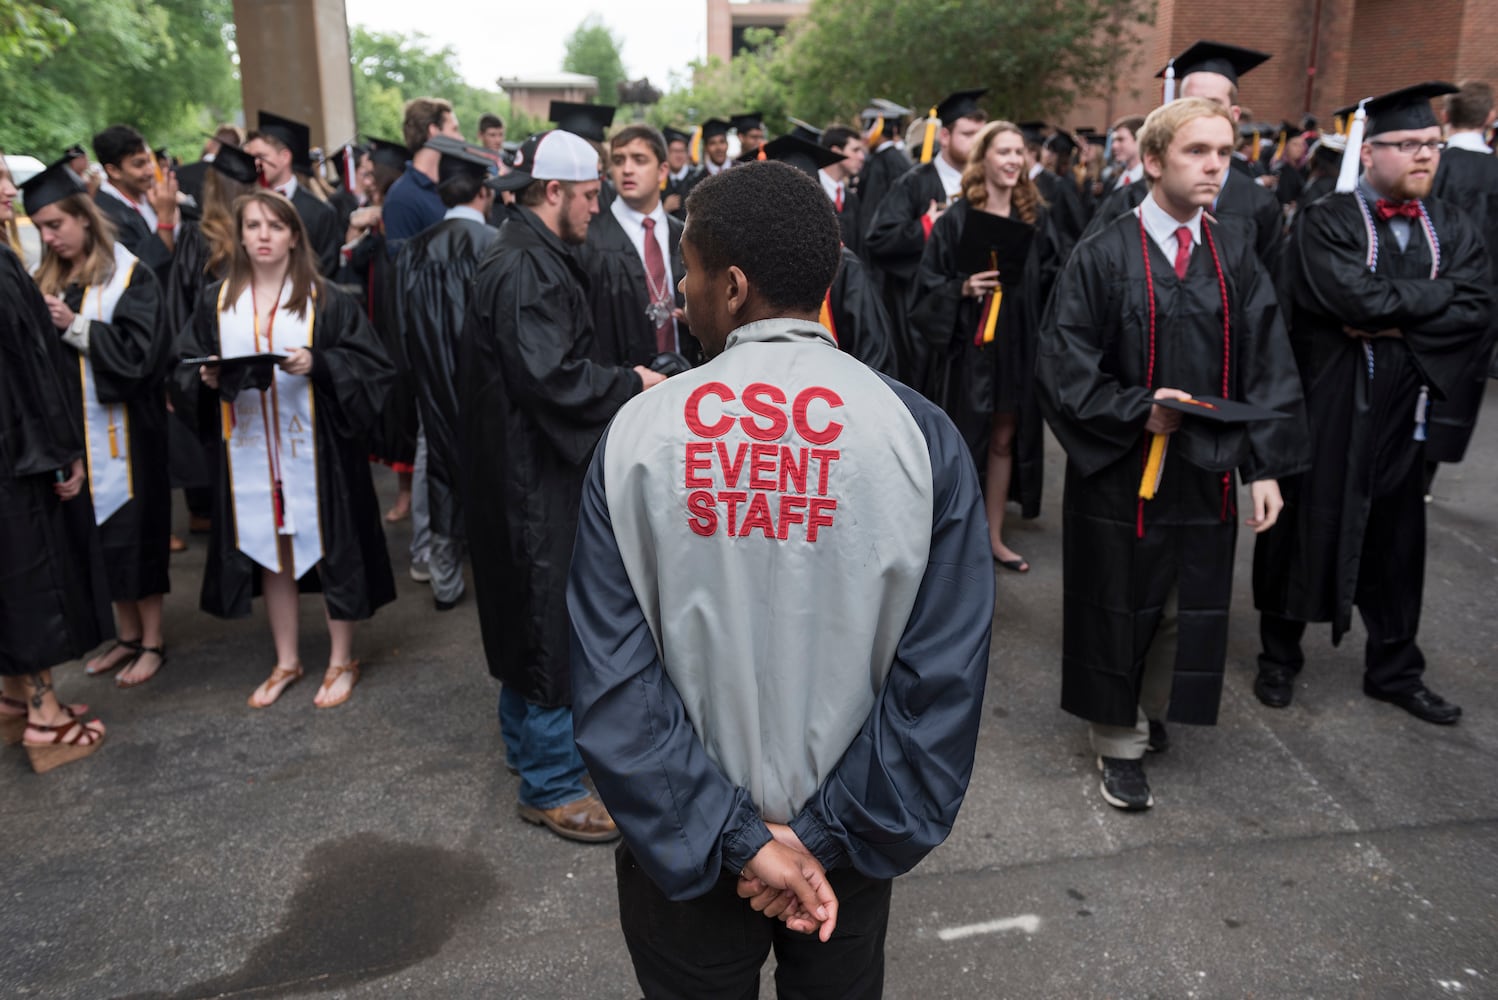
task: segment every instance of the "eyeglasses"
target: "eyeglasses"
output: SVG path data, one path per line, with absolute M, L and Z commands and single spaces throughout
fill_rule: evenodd
M 1374 140 L 1369 140 L 1370 145 L 1380 147 L 1397 149 L 1403 155 L 1413 155 L 1422 150 L 1428 149 L 1432 152 L 1438 154 L 1445 150 L 1447 145 L 1444 141 L 1436 140 L 1405 140 L 1397 142 Z

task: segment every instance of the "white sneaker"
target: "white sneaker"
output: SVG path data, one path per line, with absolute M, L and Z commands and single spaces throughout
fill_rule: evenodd
M 412 579 L 419 583 L 429 583 L 431 579 L 431 575 L 427 563 L 411 563 L 409 573 Z

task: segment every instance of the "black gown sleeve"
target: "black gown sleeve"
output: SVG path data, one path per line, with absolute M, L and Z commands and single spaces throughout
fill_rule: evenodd
M 963 224 L 970 209 L 963 201 L 942 214 L 933 227 L 930 240 L 926 242 L 919 263 L 914 301 L 909 316 L 910 325 L 938 350 L 945 350 L 954 337 L 960 319 L 973 310 L 963 308 L 971 301 L 963 296 L 962 287 L 966 276 L 958 272 L 957 251 Z
M 878 291 L 870 280 L 862 262 L 851 250 L 844 249 L 842 266 L 834 282 L 831 297 L 833 320 L 840 347 L 872 369 L 888 374 L 892 373 L 895 363 L 891 323 Z
M 918 205 L 920 190 L 913 173 L 895 184 L 874 211 L 864 242 L 864 250 L 880 269 L 902 276 L 912 276 L 915 272 L 926 242 L 926 230 L 922 221 L 930 203 Z
M 1289 419 L 1264 421 L 1246 425 L 1250 456 L 1238 469 L 1243 482 L 1273 479 L 1278 480 L 1305 471 L 1310 465 L 1310 447 L 1302 385 L 1272 281 L 1256 255 L 1244 254 L 1244 272 L 1240 280 L 1239 310 L 1245 321 L 1239 335 L 1246 336 L 1246 344 L 1238 354 L 1239 376 L 1237 380 L 1244 401 L 1290 415 Z
M 333 287 L 325 286 L 317 304 L 317 316 L 314 331 L 312 380 L 319 393 L 318 419 L 328 418 L 337 435 L 346 439 L 354 439 L 368 432 L 376 423 L 395 379 L 395 369 L 376 331 L 351 296 Z
M 0 475 L 16 478 L 56 472 L 83 455 L 83 437 L 78 409 L 68 398 L 66 386 L 59 373 L 66 348 L 56 334 L 42 295 L 11 249 L 0 244 Z

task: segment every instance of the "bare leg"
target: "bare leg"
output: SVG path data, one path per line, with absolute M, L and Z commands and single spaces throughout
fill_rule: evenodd
M 410 516 L 413 473 L 409 472 L 399 472 L 398 477 L 398 496 L 395 504 L 386 515 L 386 521 L 391 522 L 397 522 Z
M 986 478 L 986 512 L 988 518 L 991 548 L 994 556 L 1002 561 L 1011 561 L 1023 558 L 1004 544 L 1002 536 L 1005 513 L 1012 473 L 1013 453 L 1016 419 L 1013 413 L 999 413 L 994 415 L 990 438 Z
M 252 703 L 263 708 L 274 702 L 289 683 L 300 675 L 298 651 L 298 609 L 299 597 L 297 583 L 289 569 L 276 574 L 262 568 L 262 590 L 277 655 L 276 670 L 282 672 L 284 679 L 267 679 L 252 696 Z M 289 539 L 283 536 L 280 540 L 280 552 L 282 564 L 288 567 L 291 563 L 291 551 Z
M 332 619 L 328 614 L 325 605 L 325 613 L 330 639 L 330 651 L 328 667 L 324 682 L 326 686 L 320 688 L 314 700 L 315 704 L 320 706 L 341 701 L 358 681 L 357 673 L 350 671 L 336 672 L 336 677 L 330 685 L 327 680 L 335 675 L 335 668 L 354 662 L 352 653 L 356 622 Z
M 138 627 L 142 646 L 157 649 L 164 649 L 162 623 L 164 596 L 159 594 L 146 597 L 136 602 L 129 602 L 135 622 Z M 118 682 L 125 685 L 138 684 L 150 679 L 162 667 L 163 655 L 152 652 L 142 652 L 135 662 L 120 674 Z
M 142 634 L 140 616 L 135 602 L 122 602 L 112 604 L 116 625 L 116 631 L 121 641 L 103 654 L 89 660 L 85 665 L 86 672 L 90 674 L 106 673 L 137 656 L 135 650 L 122 644 L 140 642 Z
M 28 725 L 26 736 L 27 742 L 40 743 L 51 739 L 51 734 L 36 727 L 52 727 L 65 725 L 74 721 L 73 717 L 58 701 L 53 690 L 51 671 L 47 670 L 20 678 L 22 696 L 27 705 Z M 86 728 L 94 731 L 102 738 L 105 728 L 102 722 L 95 721 L 87 724 Z
M 28 715 L 28 700 L 29 692 L 26 676 L 0 676 L 0 694 L 7 700 L 0 704 L 0 718 L 17 719 Z M 66 707 L 75 716 L 85 715 L 88 710 L 88 704 L 78 703 Z

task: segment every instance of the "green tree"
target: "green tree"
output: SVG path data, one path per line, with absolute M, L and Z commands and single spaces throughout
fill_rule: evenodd
M 733 113 L 754 110 L 760 111 L 772 133 L 786 131 L 786 114 L 800 114 L 790 103 L 790 93 L 781 61 L 784 39 L 769 28 L 754 28 L 744 34 L 750 48 L 726 62 L 717 57 L 691 63 L 686 77 L 673 76 L 671 89 L 647 111 L 647 120 L 658 126 L 692 126 L 712 117 L 724 118 Z
M 853 114 L 873 96 L 883 96 L 923 111 L 954 88 L 985 86 L 991 90 L 984 102 L 990 112 L 1010 118 L 1041 117 L 1062 112 L 1079 96 L 1108 83 L 1115 73 L 1121 53 L 1134 45 L 1133 27 L 1150 19 L 1153 5 L 1146 0 L 945 0 L 914 4 L 904 0 L 815 0 L 806 18 L 795 25 L 774 66 L 777 78 L 786 83 L 796 115 L 819 121 Z
M 566 40 L 563 69 L 569 72 L 591 75 L 598 80 L 597 104 L 618 105 L 618 86 L 626 77 L 621 55 L 622 39 L 595 14 L 589 14 Z

